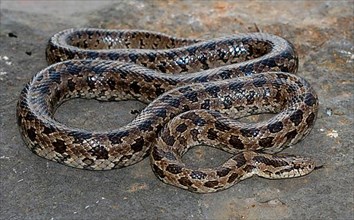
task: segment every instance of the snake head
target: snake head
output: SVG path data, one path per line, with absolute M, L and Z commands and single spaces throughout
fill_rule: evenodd
M 257 169 L 256 174 L 259 176 L 270 179 L 275 179 L 290 178 L 303 176 L 308 174 L 312 172 L 316 167 L 315 162 L 310 158 L 303 157 L 291 155 L 265 155 L 259 156 L 254 158 Z

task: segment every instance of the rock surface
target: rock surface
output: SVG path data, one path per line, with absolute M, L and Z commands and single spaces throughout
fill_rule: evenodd
M 0 162 L 1 167 L 0 182 L 0 219 L 231 219 L 354 219 L 353 159 L 354 85 L 353 79 L 354 45 L 353 39 L 354 13 L 353 1 L 163 1 L 51 1 L 1 1 L 0 52 Z M 319 115 L 313 130 L 305 140 L 285 152 L 314 157 L 324 167 L 303 178 L 271 181 L 255 177 L 244 181 L 225 191 L 206 195 L 195 194 L 163 184 L 154 175 L 150 168 L 148 159 L 128 168 L 103 172 L 93 172 L 75 169 L 41 159 L 27 149 L 18 131 L 15 114 L 17 98 L 25 83 L 37 72 L 46 66 L 44 50 L 48 38 L 57 31 L 72 27 L 91 27 L 153 30 L 183 37 L 209 38 L 243 32 L 261 31 L 279 35 L 294 43 L 300 58 L 299 75 L 307 79 L 318 92 L 320 103 Z M 134 116 L 130 111 L 142 109 L 144 105 L 135 101 L 112 103 L 101 103 L 96 101 L 74 100 L 63 104 L 55 115 L 57 119 L 72 126 L 94 130 L 108 130 L 129 122 Z M 187 154 L 186 159 L 203 165 L 218 164 L 229 155 L 207 148 L 198 148 Z

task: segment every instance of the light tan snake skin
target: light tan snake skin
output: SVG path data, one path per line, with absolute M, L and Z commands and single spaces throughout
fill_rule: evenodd
M 22 135 L 29 148 L 36 154 L 47 159 L 78 168 L 94 170 L 106 170 L 128 166 L 141 161 L 145 156 L 150 154 L 152 167 L 156 175 L 164 182 L 195 192 L 206 193 L 225 189 L 238 182 L 255 174 L 267 178 L 275 179 L 302 176 L 312 171 L 316 167 L 311 159 L 295 156 L 273 154 L 303 139 L 312 128 L 318 111 L 318 101 L 316 93 L 305 80 L 293 74 L 297 71 L 298 61 L 294 48 L 289 42 L 279 37 L 262 33 L 242 34 L 204 41 L 177 38 L 158 33 L 135 30 L 128 31 L 93 29 L 71 29 L 57 33 L 50 39 L 46 52 L 50 66 L 36 74 L 23 90 L 18 103 L 17 112 L 18 123 Z M 104 132 L 93 132 L 69 127 L 55 120 L 53 116 L 56 109 L 62 102 L 73 98 L 91 98 L 108 101 L 134 99 L 150 104 L 129 124 L 116 130 Z M 193 168 L 183 163 L 181 157 L 189 148 L 197 145 L 207 145 L 222 149 L 235 155 L 225 163 L 215 168 Z M 238 118 L 261 113 L 275 113 L 269 120 L 254 123 L 240 123 Z

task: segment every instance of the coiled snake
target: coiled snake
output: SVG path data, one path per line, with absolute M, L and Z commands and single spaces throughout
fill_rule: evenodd
M 273 154 L 299 141 L 309 133 L 315 121 L 318 109 L 318 100 L 315 92 L 305 80 L 293 74 L 297 71 L 298 59 L 293 47 L 289 42 L 279 37 L 263 33 L 241 34 L 206 41 L 177 38 L 155 32 L 90 29 L 70 29 L 55 34 L 50 40 L 46 51 L 47 59 L 51 65 L 34 76 L 21 93 L 17 109 L 18 125 L 26 143 L 34 153 L 47 159 L 78 168 L 94 170 L 106 170 L 128 166 L 141 161 L 145 156 L 150 154 L 152 167 L 156 175 L 163 181 L 194 192 L 213 192 L 227 188 L 236 183 L 255 174 L 270 179 L 295 177 L 307 174 L 315 168 L 314 162 L 310 159 L 298 156 Z M 93 132 L 69 127 L 55 120 L 53 116 L 56 108 L 65 101 L 73 98 L 91 98 L 108 101 L 134 99 L 150 104 L 129 124 L 116 130 L 104 132 Z M 192 168 L 182 162 L 181 156 L 192 146 L 203 145 L 213 146 L 234 154 L 226 163 L 214 168 Z M 268 120 L 255 123 L 241 123 L 235 119 L 260 113 L 274 113 L 273 117 Z

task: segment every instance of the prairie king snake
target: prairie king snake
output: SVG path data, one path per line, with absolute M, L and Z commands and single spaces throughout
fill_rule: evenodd
M 296 156 L 273 154 L 300 141 L 309 133 L 315 121 L 318 109 L 318 101 L 316 93 L 305 80 L 294 74 L 298 67 L 298 59 L 293 47 L 289 42 L 279 37 L 263 33 L 241 34 L 209 40 L 197 40 L 177 38 L 154 32 L 135 30 L 69 29 L 55 34 L 49 41 L 46 52 L 48 62 L 52 65 L 37 73 L 21 92 L 17 108 L 18 125 L 25 142 L 34 153 L 44 158 L 77 168 L 96 170 L 106 170 L 124 167 L 137 163 L 149 154 L 154 172 L 164 182 L 195 192 L 206 193 L 225 189 L 238 182 L 254 175 L 272 179 L 296 177 L 308 174 L 315 168 L 314 162 L 308 158 Z M 134 120 L 127 125 L 112 131 L 94 132 L 69 127 L 55 120 L 54 113 L 57 107 L 65 101 L 74 98 L 84 98 L 111 101 L 135 99 L 148 104 Z M 231 153 L 233 157 L 223 164 L 214 168 L 193 168 L 183 163 L 181 157 L 189 148 L 198 145 L 206 145 L 216 147 Z M 274 113 L 270 119 L 255 123 L 242 123 L 236 119 L 261 113 Z

